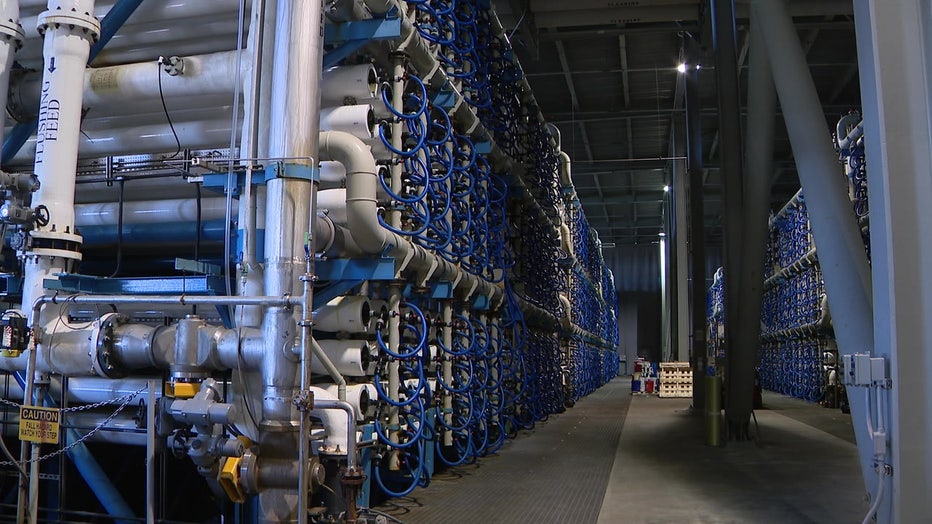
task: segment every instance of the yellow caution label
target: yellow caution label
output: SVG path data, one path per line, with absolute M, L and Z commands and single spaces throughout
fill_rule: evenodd
M 20 406 L 19 440 L 24 441 L 28 441 L 36 443 L 59 443 L 59 438 L 61 413 L 59 409 L 33 406 Z

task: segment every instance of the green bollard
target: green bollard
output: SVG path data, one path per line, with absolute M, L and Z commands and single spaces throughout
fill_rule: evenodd
M 704 381 L 705 391 L 705 435 L 706 445 L 713 446 L 722 446 L 722 440 L 721 393 L 722 379 L 718 376 L 706 376 Z

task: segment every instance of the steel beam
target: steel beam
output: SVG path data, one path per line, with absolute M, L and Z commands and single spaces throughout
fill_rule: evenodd
M 712 21 L 719 114 L 719 123 L 722 163 L 721 183 L 724 200 L 723 214 L 725 235 L 724 242 L 725 294 L 725 351 L 726 355 L 725 376 L 726 390 L 730 392 L 724 403 L 730 437 L 741 439 L 747 436 L 751 410 L 744 410 L 745 399 L 739 399 L 735 392 L 746 391 L 745 382 L 753 384 L 753 374 L 747 377 L 742 359 L 746 356 L 737 346 L 731 333 L 739 323 L 739 279 L 742 263 L 741 245 L 743 208 L 742 201 L 743 190 L 741 125 L 739 105 L 738 67 L 734 4 L 733 0 L 712 0 Z
M 843 355 L 867 351 L 874 338 L 871 281 L 871 274 L 857 222 L 844 185 L 838 183 L 839 171 L 836 154 L 827 139 L 831 135 L 821 115 L 820 101 L 792 20 L 783 3 L 778 0 L 758 0 L 752 6 L 766 23 L 761 26 L 770 61 L 779 101 L 787 115 L 786 124 L 806 200 L 814 241 L 817 246 L 839 351 Z M 870 450 L 873 446 L 866 427 L 866 403 L 862 393 L 849 395 L 853 425 L 861 457 L 862 468 L 867 474 L 872 470 Z M 901 82 L 898 77 L 890 82 Z
M 932 483 L 932 382 L 932 280 L 929 269 L 932 265 L 932 213 L 932 179 L 929 175 L 932 132 L 929 124 L 932 64 L 928 50 L 932 48 L 932 9 L 927 1 L 913 0 L 896 1 L 854 0 L 859 63 L 870 202 L 871 262 L 873 270 L 874 355 L 889 358 L 893 388 L 887 392 L 888 430 L 891 454 L 886 461 L 892 465 L 892 477 L 884 477 L 886 484 L 877 522 L 926 522 L 932 514 L 932 498 L 924 488 Z M 878 484 L 876 474 L 862 459 L 867 484 L 875 498 Z M 855 426 L 864 426 L 862 418 L 854 418 Z M 870 451 L 858 440 L 862 455 Z

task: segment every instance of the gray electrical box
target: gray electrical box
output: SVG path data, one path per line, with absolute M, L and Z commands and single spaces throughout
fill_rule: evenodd
M 879 357 L 879 358 L 870 358 L 870 368 L 871 380 L 874 385 L 882 386 L 886 386 L 888 376 L 886 362 L 886 358 Z

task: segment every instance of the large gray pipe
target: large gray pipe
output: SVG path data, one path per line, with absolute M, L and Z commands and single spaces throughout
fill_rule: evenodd
M 323 56 L 322 3 L 318 1 L 279 0 L 277 4 L 272 72 L 269 156 L 277 160 L 278 177 L 267 182 L 264 286 L 266 293 L 297 294 L 302 288 L 298 279 L 304 273 L 305 253 L 305 235 L 316 213 L 315 188 L 310 175 L 317 165 L 320 105 L 319 85 Z M 293 461 L 307 458 L 307 435 L 297 435 L 295 421 L 300 420 L 300 429 L 305 430 L 305 418 L 296 416 L 292 402 L 296 392 L 298 365 L 292 352 L 298 330 L 292 310 L 283 308 L 268 308 L 263 321 L 263 330 L 269 345 L 263 361 L 262 374 L 264 383 L 262 425 L 259 442 L 263 459 Z M 301 480 L 295 488 L 266 490 L 259 495 L 259 520 L 265 522 L 307 522 L 307 506 L 307 475 L 302 468 Z M 302 369 L 308 365 L 309 343 L 305 344 Z M 310 342 L 306 329 L 301 339 Z M 302 370 L 302 383 L 309 374 Z
M 743 379 L 754 376 L 760 344 L 760 325 L 764 278 L 763 271 L 768 235 L 769 202 L 773 164 L 773 141 L 776 100 L 770 66 L 760 29 L 762 19 L 752 14 L 750 37 L 750 64 L 748 86 L 748 112 L 746 132 L 746 147 L 744 197 L 741 246 L 743 257 L 739 279 L 737 325 L 728 327 L 735 341 L 733 348 L 743 358 L 731 360 L 733 371 L 741 376 L 742 380 L 733 380 L 730 391 L 732 414 L 737 421 L 749 418 L 753 405 L 753 381 Z
M 768 51 L 777 93 L 782 108 L 800 179 L 806 198 L 809 218 L 822 270 L 840 354 L 845 355 L 869 349 L 874 339 L 871 279 L 870 270 L 860 232 L 830 140 L 831 134 L 824 118 L 818 95 L 793 23 L 782 2 L 778 0 L 756 0 L 751 9 L 761 19 L 768 21 L 760 27 Z M 862 394 L 849 395 L 854 430 L 859 449 L 872 449 L 871 440 L 864 423 L 866 416 L 866 404 Z M 861 464 L 865 477 L 874 476 L 870 453 L 861 453 Z

